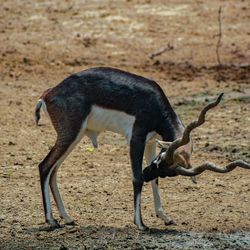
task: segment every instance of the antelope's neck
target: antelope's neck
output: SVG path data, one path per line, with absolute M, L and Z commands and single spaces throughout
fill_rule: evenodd
M 179 138 L 181 138 L 185 129 L 185 127 L 178 115 L 175 112 L 170 105 L 166 110 L 164 114 L 164 120 L 162 123 L 162 130 L 160 134 L 162 137 L 163 141 L 166 141 L 171 142 Z

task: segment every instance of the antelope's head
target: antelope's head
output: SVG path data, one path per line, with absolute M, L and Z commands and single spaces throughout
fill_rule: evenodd
M 176 139 L 175 141 L 171 142 L 157 141 L 161 148 L 161 151 L 153 162 L 143 170 L 143 177 L 146 182 L 150 181 L 158 177 L 173 177 L 179 175 L 188 176 L 192 176 L 193 183 L 195 180 L 195 176 L 201 173 L 206 170 L 208 170 L 221 173 L 225 173 L 231 171 L 238 166 L 243 168 L 250 169 L 250 164 L 247 163 L 241 160 L 237 160 L 232 162 L 226 166 L 222 168 L 218 167 L 212 163 L 207 162 L 197 167 L 193 168 L 190 162 L 190 159 L 192 151 L 192 146 L 191 139 L 190 135 L 193 130 L 201 125 L 205 122 L 205 118 L 207 111 L 213 108 L 219 104 L 222 98 L 223 93 L 219 95 L 216 101 L 211 103 L 204 107 L 199 116 L 198 120 L 190 123 L 185 129 L 181 138 Z

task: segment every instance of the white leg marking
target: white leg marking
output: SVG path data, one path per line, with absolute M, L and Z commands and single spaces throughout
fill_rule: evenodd
M 160 191 L 156 180 L 152 180 L 151 183 L 153 194 L 155 210 L 157 217 L 161 218 L 165 223 L 166 224 L 172 224 L 173 222 L 171 218 L 170 218 L 166 215 L 165 214 L 161 204 Z M 155 159 L 156 155 L 156 143 L 147 143 L 145 149 L 145 157 L 147 165 L 150 165 L 153 160 Z
M 163 213 L 163 209 L 161 203 L 160 193 L 158 185 L 156 181 L 157 180 L 153 180 L 151 183 L 153 194 L 155 209 L 156 214 L 158 217 L 160 212 Z
M 65 208 L 59 191 L 57 183 L 57 170 L 59 166 L 58 165 L 54 171 L 55 172 L 51 177 L 51 182 L 52 186 L 51 187 L 56 204 L 59 211 L 60 217 L 63 218 L 66 223 L 72 223 L 73 221 L 68 214 Z
M 45 198 L 46 202 L 45 203 L 47 212 L 46 215 L 46 219 L 49 223 L 49 224 L 53 223 L 54 219 L 52 213 L 51 204 L 49 190 L 49 181 L 51 172 L 47 177 L 46 182 L 45 180 L 44 188 Z
M 135 224 L 139 226 L 139 227 L 143 225 L 139 225 L 141 224 L 140 211 L 140 204 L 141 194 L 138 194 L 137 198 L 136 196 L 136 200 L 135 215 Z

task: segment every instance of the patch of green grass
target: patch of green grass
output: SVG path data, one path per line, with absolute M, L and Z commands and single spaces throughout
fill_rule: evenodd
M 232 101 L 236 102 L 237 103 L 250 103 L 250 96 L 244 96 L 240 97 L 232 99 Z

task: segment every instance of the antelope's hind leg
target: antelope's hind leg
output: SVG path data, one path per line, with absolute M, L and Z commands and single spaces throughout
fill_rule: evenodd
M 44 209 L 46 222 L 53 228 L 57 228 L 60 227 L 57 221 L 53 218 L 49 190 L 49 184 L 53 195 L 61 217 L 65 220 L 66 224 L 72 224 L 73 222 L 71 218 L 68 215 L 65 209 L 57 186 L 56 179 L 56 173 L 58 168 L 80 139 L 78 135 L 62 143 L 60 138 L 58 138 L 56 143 L 52 149 L 43 161 L 39 165 L 40 178 Z
M 62 146 L 59 141 L 61 140 L 57 140 L 56 144 L 53 147 L 49 153 L 45 158 L 39 165 L 40 180 L 43 202 L 45 217 L 46 222 L 52 227 L 50 228 L 56 228 L 60 227 L 59 223 L 54 219 L 52 212 L 50 196 L 49 187 L 51 176 L 56 167 L 62 162 L 65 157 L 66 152 L 70 145 L 70 143 L 67 145 Z
M 59 167 L 60 166 L 56 166 L 51 175 L 50 180 L 50 185 L 51 191 L 52 193 L 61 218 L 64 220 L 66 225 L 75 225 L 75 223 L 68 214 L 66 208 L 65 210 L 64 204 L 59 191 L 57 183 L 57 171 Z
M 57 140 L 55 144 L 51 150 L 45 158 L 39 165 L 40 180 L 43 202 L 45 217 L 46 222 L 51 226 L 51 230 L 60 227 L 59 223 L 53 217 L 50 198 L 49 187 L 50 186 L 53 195 L 61 217 L 65 220 L 66 224 L 74 224 L 73 220 L 69 217 L 64 207 L 62 199 L 59 192 L 56 180 L 56 174 L 59 167 L 65 159 L 75 146 L 81 139 L 83 137 L 86 126 L 87 116 L 89 112 L 90 108 L 89 107 L 83 112 L 79 113 L 78 106 L 73 109 L 71 107 L 72 112 L 67 112 L 67 110 L 58 110 L 54 107 L 49 107 L 47 106 L 53 126 L 57 132 Z M 57 114 L 53 116 L 51 114 Z

